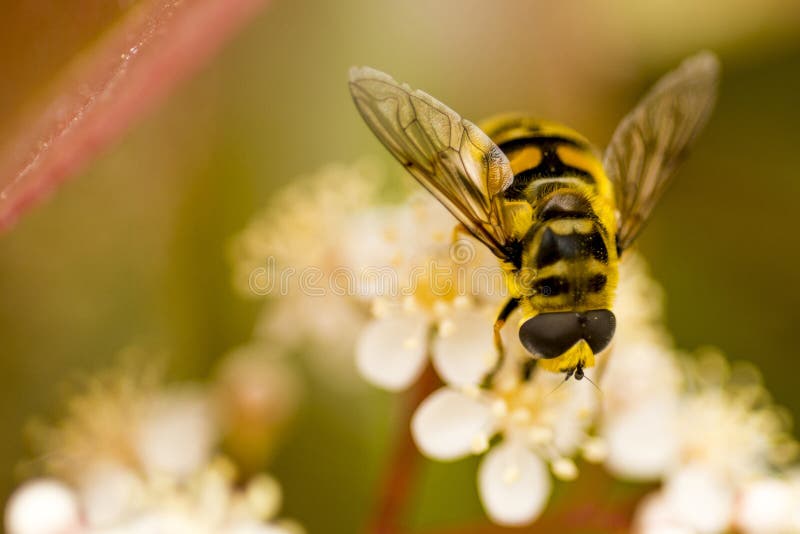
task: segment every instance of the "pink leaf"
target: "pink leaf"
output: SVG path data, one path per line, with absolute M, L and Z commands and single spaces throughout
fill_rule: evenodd
M 168 94 L 178 82 L 190 75 L 214 55 L 224 42 L 265 4 L 265 0 L 148 0 L 136 7 L 106 35 L 72 63 L 63 77 L 57 82 L 46 106 L 24 117 L 24 129 L 12 136 L 12 140 L 0 153 L 0 231 L 9 228 L 27 208 L 81 169 L 122 134 L 140 116 Z

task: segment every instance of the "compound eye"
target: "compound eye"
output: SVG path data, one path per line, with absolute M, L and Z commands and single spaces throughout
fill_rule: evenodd
M 593 353 L 596 354 L 603 350 L 608 346 L 612 339 L 615 331 L 616 323 L 616 319 L 613 313 L 609 310 L 593 310 L 583 313 L 583 337 L 589 345 Z
M 529 319 L 520 327 L 519 338 L 524 347 L 531 353 L 539 357 L 548 359 L 560 356 L 582 338 L 581 315 L 575 312 L 554 312 L 552 313 L 542 313 Z
M 528 351 L 538 357 L 548 359 L 560 356 L 582 339 L 586 341 L 593 353 L 597 354 L 608 346 L 615 332 L 616 322 L 614 314 L 609 310 L 593 310 L 585 312 L 560 312 L 542 313 L 529 319 L 520 327 L 519 336 L 521 342 Z

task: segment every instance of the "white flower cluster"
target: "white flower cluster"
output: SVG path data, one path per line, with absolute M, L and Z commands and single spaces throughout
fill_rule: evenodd
M 376 195 L 355 197 L 357 203 L 322 186 L 318 203 L 312 185 L 295 184 L 303 194 L 298 202 L 282 209 L 315 224 L 298 233 L 283 223 L 271 229 L 268 218 L 245 231 L 246 240 L 260 245 L 249 248 L 241 267 L 272 253 L 271 243 L 286 241 L 304 251 L 312 240 L 322 269 L 346 267 L 353 272 L 391 267 L 400 283 L 389 292 L 372 278 L 359 278 L 349 298 L 293 299 L 291 319 L 281 321 L 316 339 L 354 339 L 357 368 L 368 382 L 396 392 L 413 384 L 430 362 L 445 385 L 421 403 L 412 420 L 412 434 L 422 454 L 437 460 L 448 461 L 483 453 L 477 478 L 479 494 L 490 519 L 502 525 L 522 525 L 534 521 L 545 508 L 552 489 L 551 472 L 562 481 L 578 477 L 577 455 L 591 462 L 604 462 L 609 471 L 624 479 L 662 481 L 661 490 L 646 499 L 636 516 L 636 530 L 648 534 L 715 534 L 736 528 L 748 534 L 800 532 L 798 481 L 785 468 L 796 450 L 785 416 L 770 403 L 762 386 L 746 366 L 729 367 L 720 357 L 691 358 L 676 351 L 661 323 L 662 290 L 648 277 L 643 261 L 629 252 L 622 264 L 616 307 L 618 330 L 612 345 L 585 374 L 600 388 L 533 369 L 516 335 L 516 318 L 513 314 L 503 332 L 508 357 L 489 389 L 478 385 L 497 360 L 491 328 L 504 296 L 490 282 L 476 284 L 474 274 L 497 265 L 495 258 L 474 241 L 454 234 L 455 219 L 428 195 L 413 196 L 403 203 L 374 208 L 357 202 L 379 202 Z M 361 170 L 349 173 L 347 192 L 357 181 L 382 182 L 382 178 Z M 274 321 L 274 309 L 265 316 L 265 324 Z M 313 184 L 329 175 L 324 170 Z M 327 326 L 318 328 L 319 314 Z
M 607 467 L 613 473 L 628 480 L 661 481 L 661 489 L 645 499 L 636 516 L 636 528 L 643 533 L 706 534 L 734 531 L 749 534 L 780 534 L 800 531 L 800 477 L 787 467 L 797 454 L 797 443 L 789 436 L 790 418 L 772 404 L 753 366 L 741 363 L 731 366 L 719 353 L 708 350 L 690 358 L 676 354 L 657 321 L 659 308 L 651 304 L 660 300 L 660 289 L 645 276 L 638 257 L 624 267 L 626 286 L 620 295 L 620 329 L 601 382 L 605 394 L 600 431 L 608 450 Z M 649 310 L 648 314 L 638 315 L 636 310 Z
M 43 429 L 45 469 L 49 474 L 28 481 L 17 489 L 8 502 L 5 513 L 5 531 L 11 534 L 297 534 L 303 531 L 292 522 L 275 519 L 281 504 L 281 490 L 277 481 L 263 473 L 242 481 L 233 462 L 215 453 L 226 415 L 220 408 L 233 404 L 225 392 L 242 364 L 242 355 L 236 355 L 223 364 L 220 391 L 192 385 L 163 386 L 148 373 L 135 375 L 117 372 L 94 379 L 86 390 L 69 401 L 67 416 L 59 425 Z M 269 380 L 257 387 L 251 374 L 247 392 L 262 399 L 273 399 Z M 284 369 L 262 360 L 261 372 L 275 368 L 280 375 Z
M 347 247 L 345 232 L 353 213 L 374 202 L 383 180 L 374 163 L 364 160 L 351 165 L 332 164 L 307 177 L 294 180 L 278 192 L 267 206 L 232 240 L 230 254 L 232 259 L 234 287 L 246 298 L 270 298 L 255 326 L 254 337 L 289 351 L 301 345 L 310 345 L 319 350 L 306 351 L 312 356 L 319 355 L 311 369 L 330 379 L 331 384 L 353 384 L 352 349 L 359 329 L 368 316 L 363 303 L 339 296 L 328 290 L 307 292 L 299 280 L 304 269 L 313 268 L 329 274 L 346 264 L 342 252 Z
M 492 330 L 484 326 L 492 323 L 503 294 L 495 291 L 479 294 L 469 292 L 470 285 L 482 282 L 491 283 L 492 274 L 500 275 L 496 260 L 486 249 L 472 239 L 454 235 L 452 216 L 427 194 L 411 197 L 405 204 L 369 210 L 354 217 L 347 260 L 354 272 L 362 272 L 369 267 L 388 268 L 397 274 L 398 285 L 393 292 L 382 292 L 371 286 L 361 287 L 361 298 L 370 303 L 371 319 L 361 328 L 356 346 L 356 362 L 361 375 L 376 386 L 395 391 L 405 389 L 419 377 L 430 359 L 438 374 L 447 382 L 458 385 L 476 385 L 496 359 Z M 477 272 L 488 275 L 479 279 L 472 275 Z
M 265 324 L 289 324 L 305 337 L 324 341 L 331 329 L 319 326 L 317 316 L 335 324 L 334 344 L 343 337 L 355 339 L 356 364 L 361 375 L 374 385 L 393 391 L 404 390 L 416 381 L 430 362 L 446 385 L 423 402 L 413 420 L 413 435 L 421 451 L 434 459 L 451 460 L 486 451 L 493 436 L 504 436 L 502 446 L 492 448 L 482 464 L 479 486 L 488 514 L 500 524 L 530 523 L 546 505 L 551 487 L 547 463 L 560 478 L 575 478 L 578 469 L 570 457 L 580 450 L 593 460 L 599 460 L 603 447 L 587 434 L 598 406 L 598 394 L 595 389 L 568 384 L 560 388 L 561 376 L 538 372 L 528 381 L 519 374 L 525 353 L 512 328 L 506 329 L 507 365 L 498 373 L 493 390 L 480 390 L 478 385 L 497 359 L 491 325 L 505 295 L 497 259 L 478 242 L 454 231 L 454 218 L 427 194 L 413 195 L 404 202 L 375 207 L 376 196 L 357 195 L 360 206 L 349 199 L 349 191 L 367 191 L 359 182 L 380 183 L 384 181 L 374 169 L 335 167 L 325 169 L 311 179 L 291 184 L 289 194 L 278 194 L 281 204 L 267 210 L 237 238 L 239 281 L 247 279 L 277 250 L 296 270 L 311 260 L 326 273 L 338 268 L 354 274 L 355 289 L 345 297 L 312 297 L 295 292 L 279 300 L 265 313 Z M 362 273 L 392 272 L 391 288 Z M 342 309 L 360 308 L 360 321 Z M 341 192 L 330 178 L 347 185 Z M 298 252 L 293 260 L 289 248 Z M 272 336 L 281 335 L 272 327 Z

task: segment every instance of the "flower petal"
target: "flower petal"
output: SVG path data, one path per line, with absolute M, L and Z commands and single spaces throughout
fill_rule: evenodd
M 691 465 L 682 468 L 670 477 L 666 483 L 663 492 L 666 503 L 680 524 L 689 526 L 701 534 L 714 534 L 726 531 L 730 525 L 734 509 L 734 489 L 714 472 L 703 465 Z
M 434 344 L 432 358 L 434 367 L 442 379 L 449 384 L 455 386 L 476 385 L 481 381 L 497 359 L 497 355 L 493 340 L 492 318 L 481 310 L 469 309 L 456 311 L 444 320 L 445 328 L 441 328 Z
M 799 496 L 794 493 L 790 484 L 782 480 L 773 479 L 757 481 L 746 487 L 739 501 L 736 512 L 738 529 L 747 534 L 775 534 L 791 531 L 792 517 L 794 511 L 800 508 Z
M 145 534 L 160 533 L 181 534 L 195 534 L 203 528 L 198 520 L 185 510 L 175 509 L 165 506 L 165 507 L 146 510 L 139 514 L 133 516 L 127 521 L 121 524 L 118 529 L 107 531 L 116 534 Z
M 671 347 L 652 341 L 638 341 L 625 344 L 617 339 L 602 376 L 600 384 L 602 389 L 609 393 L 604 398 L 605 410 L 617 412 L 635 407 L 656 397 L 674 397 L 679 394 L 682 377 L 679 365 Z
M 365 379 L 375 385 L 391 391 L 402 390 L 416 380 L 424 368 L 427 350 L 426 341 L 429 323 L 427 317 L 421 314 L 399 314 L 376 319 L 369 323 L 362 332 L 357 343 L 356 358 L 358 369 Z
M 141 502 L 143 489 L 142 483 L 133 472 L 122 466 L 104 462 L 100 462 L 97 466 L 93 466 L 81 479 L 79 489 L 79 494 L 84 516 L 89 524 L 94 527 L 110 526 L 116 524 Z
M 503 525 L 523 525 L 534 521 L 542 512 L 548 500 L 552 485 L 546 465 L 540 458 L 522 444 L 512 441 L 494 448 L 485 457 L 479 469 L 478 484 L 481 500 L 488 515 L 494 522 Z
M 677 523 L 662 493 L 658 492 L 647 495 L 641 502 L 637 508 L 634 519 L 635 531 L 641 534 L 696 534 L 692 528 Z
M 148 473 L 163 473 L 180 478 L 191 475 L 210 459 L 217 431 L 208 401 L 202 391 L 186 390 L 167 394 L 153 400 L 144 413 L 137 429 L 135 445 L 138 457 Z
M 638 480 L 654 479 L 662 475 L 674 460 L 678 449 L 676 425 L 676 406 L 670 399 L 658 399 L 643 404 L 635 409 L 616 414 L 611 420 L 606 422 L 603 431 L 608 447 L 607 467 L 618 476 Z
M 412 418 L 411 427 L 413 437 L 420 451 L 428 457 L 438 460 L 453 460 L 466 456 L 472 452 L 480 452 L 494 432 L 494 418 L 489 405 L 455 390 L 445 387 L 436 391 L 422 402 Z
M 69 532 L 77 531 L 80 523 L 77 499 L 71 489 L 59 481 L 48 479 L 35 479 L 26 483 L 17 489 L 9 500 L 5 513 L 5 530 L 11 534 L 27 534 Z

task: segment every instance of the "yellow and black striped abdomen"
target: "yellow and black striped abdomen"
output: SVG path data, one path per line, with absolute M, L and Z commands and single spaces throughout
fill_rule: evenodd
M 585 138 L 568 128 L 552 123 L 514 116 L 506 116 L 484 123 L 483 128 L 510 160 L 515 179 L 504 195 L 508 206 L 524 203 L 530 205 L 528 221 L 525 225 L 517 221 L 515 232 L 520 242 L 520 270 L 535 274 L 528 284 L 515 284 L 526 319 L 543 312 L 580 311 L 611 308 L 617 280 L 617 259 L 613 192 L 596 152 Z
M 611 185 L 603 170 L 599 155 L 586 138 L 573 130 L 559 124 L 509 114 L 482 123 L 482 128 L 508 157 L 515 177 L 514 182 L 504 195 L 509 199 L 534 201 L 559 183 L 584 185 L 594 195 L 606 200 L 613 206 L 613 197 Z

